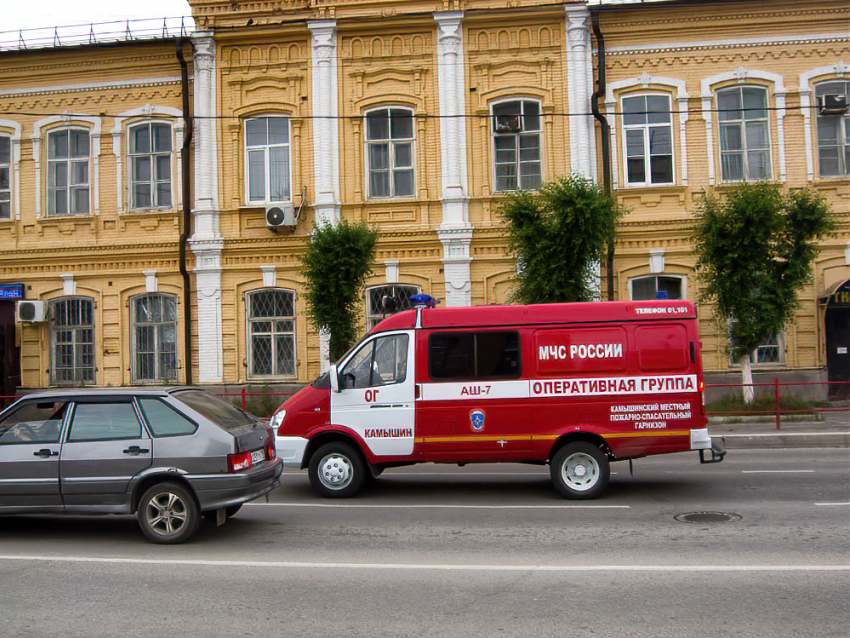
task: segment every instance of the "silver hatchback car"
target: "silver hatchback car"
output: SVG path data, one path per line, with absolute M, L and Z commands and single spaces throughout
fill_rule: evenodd
M 263 496 L 279 485 L 283 464 L 276 454 L 273 430 L 219 397 L 197 387 L 165 388 L 76 389 L 45 391 L 27 395 L 0 412 L 0 514 L 135 514 L 143 533 L 156 543 L 180 543 L 196 532 L 201 516 L 212 518 L 220 525 L 244 503 Z

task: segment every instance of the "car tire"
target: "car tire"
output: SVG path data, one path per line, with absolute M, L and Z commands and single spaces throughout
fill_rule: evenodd
M 200 521 L 200 511 L 193 494 L 185 487 L 177 483 L 169 482 L 161 482 L 147 489 L 140 499 L 137 511 L 137 520 L 143 532 L 148 539 L 158 544 L 174 544 L 184 542 L 196 532 Z
M 610 476 L 610 465 L 607 455 L 598 447 L 588 442 L 575 442 L 563 446 L 553 457 L 550 466 L 550 473 L 553 484 L 559 493 L 566 498 L 575 499 L 592 499 L 597 497 L 607 486 Z
M 308 474 L 311 485 L 316 492 L 327 498 L 345 498 L 353 496 L 362 488 L 369 470 L 365 461 L 358 450 L 350 444 L 342 442 L 333 442 L 324 445 L 317 449 L 310 459 Z
M 228 519 L 234 516 L 241 508 L 242 504 L 231 506 L 226 508 L 225 513 L 226 518 Z M 213 521 L 217 521 L 217 510 L 211 510 L 209 511 L 203 512 L 203 517 L 209 520 Z

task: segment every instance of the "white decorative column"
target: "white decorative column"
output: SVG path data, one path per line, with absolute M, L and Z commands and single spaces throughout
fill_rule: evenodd
M 216 125 L 216 44 L 211 32 L 197 32 L 192 36 L 194 47 L 194 142 L 195 146 L 194 179 L 193 233 L 189 245 L 195 257 L 195 271 L 197 295 L 198 382 L 203 383 L 219 383 L 223 382 L 221 286 L 221 255 L 224 243 L 219 231 Z
M 463 44 L 462 12 L 436 12 L 434 17 L 437 24 L 438 81 L 440 116 L 442 197 L 443 218 L 437 233 L 444 250 L 443 257 L 445 280 L 445 306 L 467 306 L 471 304 L 470 250 L 473 228 L 468 219 L 468 193 L 466 145 L 466 124 L 464 116 L 466 112 L 465 73 L 465 60 Z
M 339 174 L 338 92 L 337 79 L 337 41 L 336 22 L 332 20 L 309 21 L 308 26 L 312 34 L 312 90 L 315 181 L 315 200 L 314 205 L 317 224 L 329 223 L 335 225 L 340 219 Z
M 573 114 L 583 114 L 569 117 L 570 129 L 570 171 L 595 180 L 596 171 L 595 160 L 595 140 L 593 118 L 591 114 L 591 97 L 593 90 L 593 79 L 590 32 L 589 25 L 589 12 L 586 6 L 582 4 L 566 6 L 567 55 L 567 73 L 568 113 Z

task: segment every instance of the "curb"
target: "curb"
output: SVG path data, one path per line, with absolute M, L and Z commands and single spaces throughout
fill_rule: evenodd
M 850 431 L 843 432 L 796 432 L 721 434 L 710 434 L 714 438 L 719 438 L 725 441 L 727 449 L 789 448 L 850 448 Z

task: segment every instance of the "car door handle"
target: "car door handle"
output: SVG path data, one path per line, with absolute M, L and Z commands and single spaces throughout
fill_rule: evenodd
M 149 453 L 149 448 L 141 448 L 138 446 L 131 446 L 127 449 L 123 450 L 123 453 L 133 455 L 145 454 Z
M 48 458 L 54 456 L 58 456 L 60 452 L 44 448 L 33 453 L 35 457 Z

